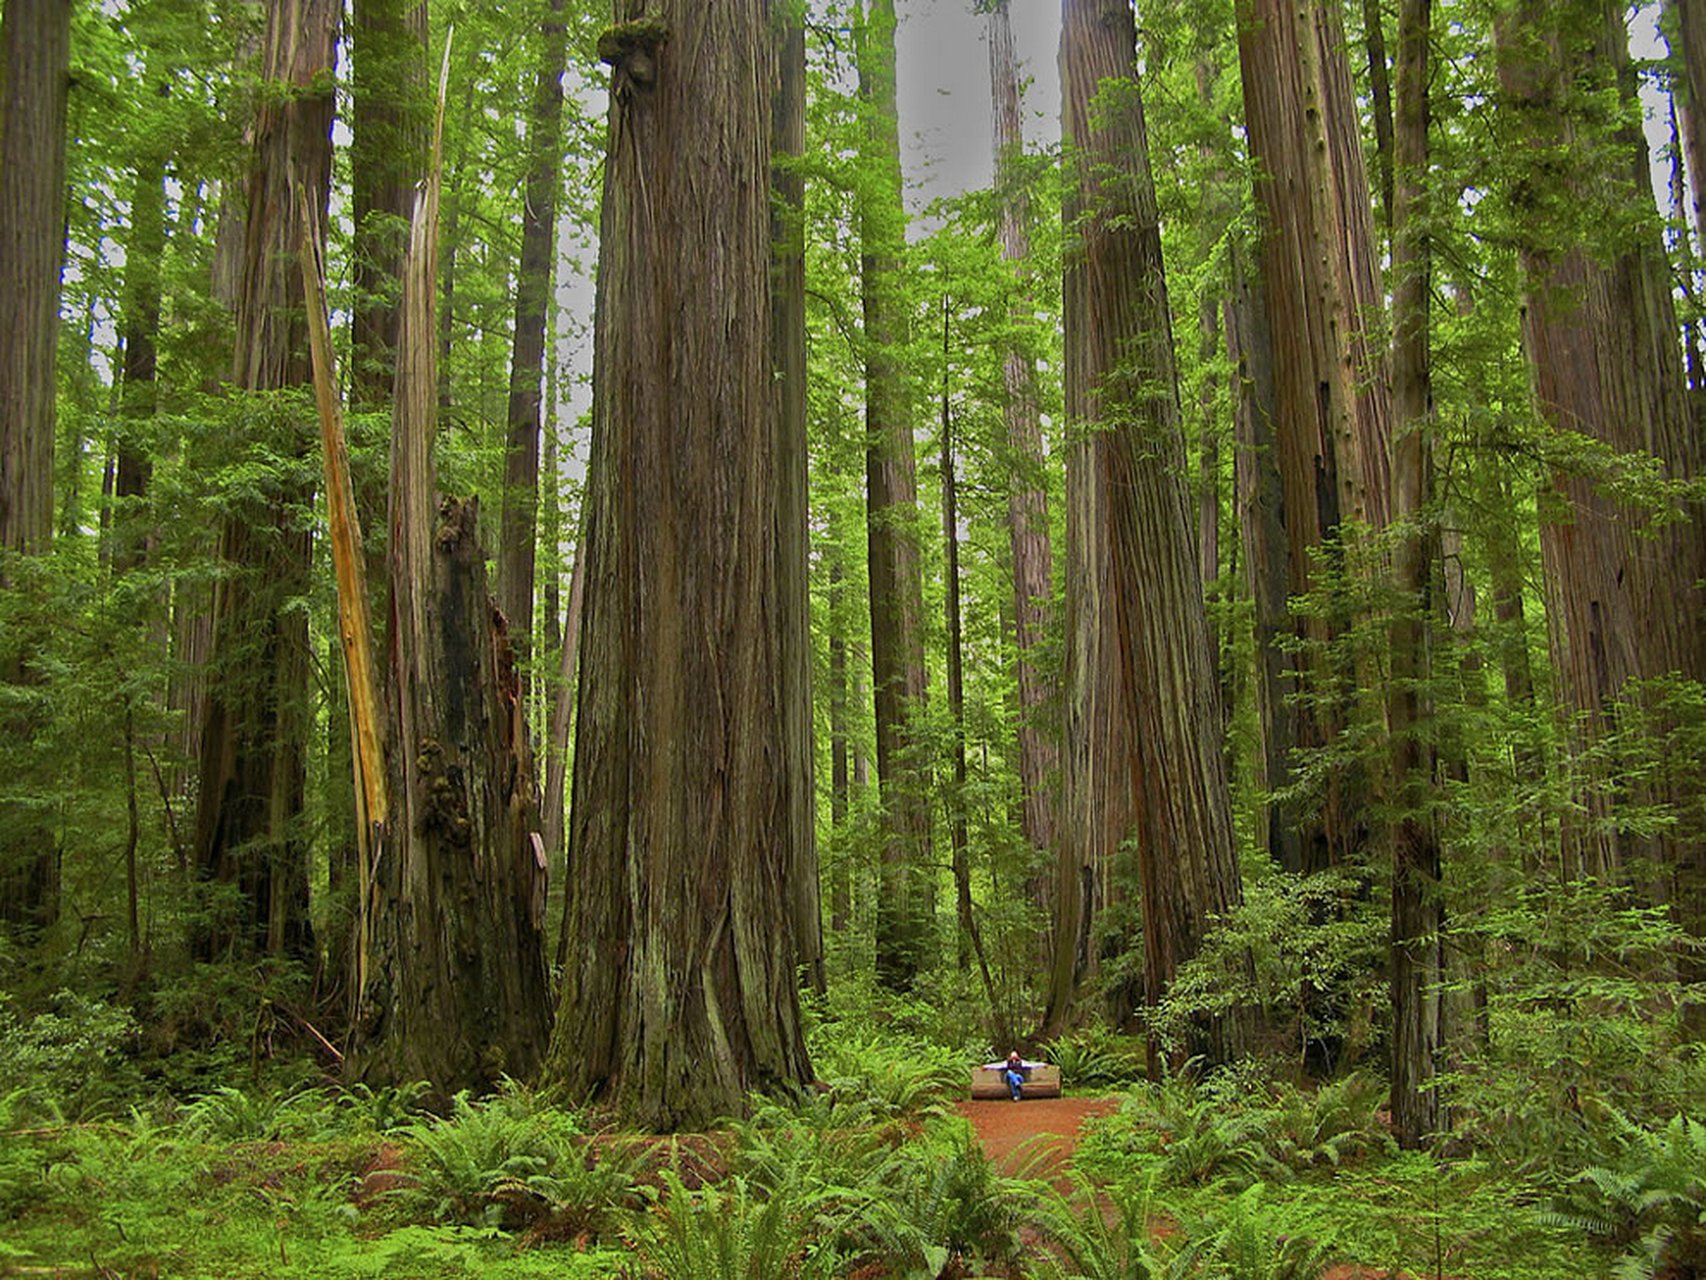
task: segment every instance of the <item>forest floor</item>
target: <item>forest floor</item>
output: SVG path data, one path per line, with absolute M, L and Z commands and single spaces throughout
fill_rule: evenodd
M 986 1154 L 1004 1176 L 1050 1177 L 1064 1194 L 1071 1187 L 1066 1173 L 1083 1124 L 1087 1119 L 1110 1115 L 1119 1109 L 1121 1097 L 1066 1097 L 1047 1099 L 965 1101 L 956 1108 L 971 1124 Z
M 1048 1178 L 1063 1195 L 1072 1191 L 1071 1164 L 1084 1122 L 1117 1113 L 1123 1096 L 1024 1099 L 1017 1104 L 1004 1100 L 975 1100 L 958 1102 L 956 1109 L 970 1123 L 987 1156 L 1004 1177 Z M 1319 1280 L 1414 1280 L 1409 1272 L 1339 1263 L 1322 1272 Z M 1157 1226 L 1161 1235 L 1176 1234 L 1176 1225 L 1164 1216 Z M 1467 1278 L 1441 1275 L 1438 1280 L 1463 1280 Z

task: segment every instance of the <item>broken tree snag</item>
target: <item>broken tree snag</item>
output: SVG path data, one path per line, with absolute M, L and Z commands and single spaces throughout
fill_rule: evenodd
M 374 915 L 368 980 L 362 990 L 347 1069 L 354 1078 L 375 1082 L 429 1080 L 440 1101 L 458 1089 L 491 1087 L 504 1075 L 523 1077 L 536 1069 L 545 1048 L 549 1013 L 541 929 L 544 873 L 534 836 L 533 777 L 506 630 L 490 594 L 478 539 L 476 503 L 438 496 L 431 450 L 437 432 L 435 291 L 439 153 L 436 141 L 431 176 L 418 201 L 405 268 L 392 446 L 391 503 L 391 678 L 393 831 L 374 871 Z

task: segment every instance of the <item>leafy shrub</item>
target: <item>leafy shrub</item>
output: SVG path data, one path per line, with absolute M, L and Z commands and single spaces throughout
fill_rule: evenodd
M 1351 1158 L 1394 1151 L 1397 1146 L 1378 1115 L 1387 1093 L 1384 1082 L 1364 1073 L 1353 1073 L 1309 1093 L 1292 1088 L 1281 1091 L 1274 1105 L 1264 1113 L 1264 1147 L 1273 1164 L 1295 1172 L 1324 1167 L 1338 1167 Z
M 8 1218 L 39 1198 L 44 1193 L 43 1172 L 43 1155 L 37 1143 L 30 1137 L 17 1131 L 22 1090 L 0 1096 L 0 1219 Z
M 902 1149 L 906 1165 L 881 1204 L 872 1210 L 872 1222 L 887 1252 L 908 1266 L 926 1265 L 934 1275 L 951 1257 L 974 1258 L 995 1265 L 1008 1263 L 1018 1255 L 1018 1227 L 1035 1188 L 1000 1177 L 967 1124 L 956 1120 Z
M 1121 1036 L 1098 1025 L 1061 1036 L 1047 1046 L 1048 1059 L 1061 1068 L 1063 1082 L 1071 1087 L 1098 1088 L 1124 1086 L 1143 1079 L 1147 1069 L 1147 1055 L 1144 1043 L 1133 1037 Z
M 260 1090 L 247 1091 L 235 1086 L 222 1086 L 194 1100 L 184 1111 L 181 1133 L 191 1141 L 220 1143 L 253 1142 L 322 1138 L 336 1131 L 338 1125 L 336 1096 L 314 1088 L 283 1094 Z
M 422 1098 L 431 1087 L 426 1081 L 420 1081 L 405 1085 L 385 1086 L 375 1089 L 359 1082 L 350 1087 L 339 1100 L 349 1120 L 358 1131 L 382 1134 L 401 1128 L 410 1123 L 420 1114 Z
M 734 1126 L 737 1144 L 733 1169 L 760 1187 L 772 1188 L 793 1184 L 813 1190 L 837 1187 L 862 1191 L 876 1191 L 891 1185 L 905 1161 L 899 1151 L 901 1132 L 889 1119 L 885 1105 L 864 1095 L 834 1092 L 812 1095 L 796 1107 L 766 1099 L 755 1100 L 750 1120 Z
M 1616 1116 L 1624 1151 L 1613 1165 L 1583 1169 L 1549 1219 L 1607 1239 L 1626 1251 L 1614 1271 L 1619 1280 L 1651 1280 L 1658 1276 L 1688 1277 L 1706 1274 L 1706 1124 L 1679 1115 L 1661 1130 L 1635 1125 Z
M 25 1020 L 18 1016 L 0 993 L 0 1090 L 26 1088 L 72 1115 L 82 1114 L 125 1085 L 134 1076 L 120 1067 L 135 1047 L 138 1025 L 125 1009 L 62 989 L 51 998 L 48 1008 Z
M 1078 1164 L 1114 1182 L 1140 1177 L 1153 1178 L 1163 1185 L 1208 1184 L 1227 1179 L 1240 1186 L 1253 1181 L 1273 1165 L 1263 1144 L 1263 1117 L 1240 1108 L 1230 1108 L 1181 1077 L 1156 1085 L 1147 1085 L 1131 1091 L 1118 1114 L 1093 1123 L 1079 1150 Z
M 881 1119 L 922 1121 L 926 1116 L 945 1114 L 950 1100 L 964 1089 L 968 1060 L 957 1052 L 910 1039 L 854 1032 L 837 1023 L 833 1032 L 819 1030 L 810 1049 L 818 1073 L 838 1095 L 864 1100 Z
M 1155 1233 L 1154 1179 L 1148 1178 L 1112 1183 L 1105 1191 L 1115 1213 L 1107 1214 L 1090 1184 L 1079 1182 L 1073 1201 L 1054 1193 L 1044 1200 L 1039 1219 L 1052 1249 L 1043 1259 L 1040 1274 L 1047 1280 L 1168 1280 L 1186 1275 L 1185 1262 L 1176 1258 Z
M 1194 1228 L 1189 1241 L 1181 1251 L 1181 1259 L 1200 1280 L 1318 1280 L 1331 1254 L 1331 1242 L 1314 1240 L 1285 1232 L 1263 1205 L 1264 1186 L 1256 1182 Z
M 585 1141 L 575 1115 L 545 1106 L 537 1097 L 511 1084 L 501 1094 L 482 1102 L 471 1101 L 466 1091 L 455 1095 L 449 1117 L 407 1124 L 393 1131 L 405 1137 L 416 1167 L 414 1198 L 425 1202 L 431 1215 L 439 1220 L 514 1226 L 554 1219 L 556 1231 L 597 1230 L 629 1193 L 634 1165 L 616 1147 L 606 1148 L 602 1154 Z
M 631 1219 L 629 1242 L 646 1280 L 828 1280 L 843 1273 L 843 1258 L 830 1242 L 842 1215 L 835 1196 L 825 1191 L 807 1192 L 791 1186 L 759 1191 L 740 1176 L 733 1177 L 721 1188 L 709 1186 L 690 1192 L 675 1171 L 668 1171 L 651 1213 Z
M 1339 1044 L 1353 1057 L 1369 1039 L 1372 1011 L 1384 1006 L 1389 924 L 1359 872 L 1346 866 L 1297 877 L 1269 866 L 1247 871 L 1242 902 L 1212 924 L 1197 955 L 1185 963 L 1149 1023 L 1170 1050 L 1185 1045 L 1201 1022 L 1243 1010 L 1257 1015 L 1261 1024 L 1273 1030 L 1275 1055 L 1299 1063 L 1312 1046 Z

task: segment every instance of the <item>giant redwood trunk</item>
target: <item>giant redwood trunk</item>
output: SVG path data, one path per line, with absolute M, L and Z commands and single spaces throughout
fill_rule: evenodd
M 212 897 L 198 949 L 205 957 L 227 950 L 310 956 L 308 847 L 302 821 L 305 791 L 309 661 L 306 609 L 310 542 L 297 514 L 311 496 L 303 483 L 291 479 L 268 496 L 243 499 L 220 523 L 218 557 L 227 570 L 215 589 L 213 651 L 200 749 L 194 859 L 200 878 L 224 888 Z M 322 225 L 331 169 L 332 75 L 340 6 L 332 0 L 272 0 L 268 7 L 249 176 L 244 252 L 238 286 L 233 383 L 238 392 L 267 393 L 306 386 L 311 379 L 296 252 L 303 239 L 301 191 Z M 270 396 L 256 418 L 262 448 L 300 459 L 309 447 L 306 416 Z
M 1289 596 L 1302 596 L 1320 585 L 1315 565 L 1323 550 L 1335 555 L 1345 521 L 1381 527 L 1386 521 L 1390 405 L 1383 356 L 1373 331 L 1383 305 L 1376 275 L 1370 194 L 1338 5 L 1330 0 L 1239 0 L 1238 35 L 1249 147 L 1260 170 L 1254 187 L 1264 226 L 1258 252 L 1260 295 L 1266 307 L 1264 343 L 1273 374 L 1274 449 L 1280 473 Z M 1312 870 L 1338 862 L 1364 846 L 1367 830 L 1366 785 L 1349 764 L 1331 768 L 1315 807 L 1283 816 L 1300 830 L 1294 869 Z M 1322 651 L 1342 624 L 1319 617 L 1298 620 L 1294 631 L 1308 646 L 1297 656 L 1303 693 L 1311 698 L 1290 721 L 1296 737 L 1285 749 L 1331 747 L 1343 727 L 1345 711 L 1326 696 L 1336 679 Z
M 873 688 L 884 833 L 880 892 L 877 905 L 876 966 L 879 980 L 892 989 L 907 989 L 929 958 L 934 936 L 934 871 L 931 864 L 930 769 L 918 724 L 926 695 L 920 537 L 912 408 L 899 348 L 907 321 L 900 274 L 905 232 L 898 139 L 893 0 L 869 0 L 856 8 L 854 36 L 865 125 L 866 162 L 873 176 L 861 188 L 859 207 L 866 392 L 866 479 Z
M 63 0 L 8 0 L 0 32 L 5 62 L 0 124 L 0 294 L 7 312 L 0 326 L 0 554 L 45 553 L 51 537 L 59 285 L 64 243 L 64 193 L 71 6 Z M 57 914 L 56 860 L 48 833 L 28 812 L 0 812 L 0 924 L 17 926 L 30 937 Z M 26 656 L 13 636 L 0 649 L 0 681 L 16 683 L 26 679 Z M 9 721 L 3 729 L 23 740 L 35 730 L 28 722 Z M 8 574 L 0 567 L 0 590 L 8 586 Z
M 365 896 L 351 1074 L 374 1082 L 430 1081 L 440 1099 L 460 1088 L 490 1088 L 503 1076 L 526 1077 L 539 1067 L 547 1043 L 549 1004 L 543 951 L 546 868 L 543 843 L 536 831 L 535 790 L 524 712 L 502 613 L 488 591 L 475 502 L 438 494 L 432 452 L 437 431 L 436 294 L 439 183 L 437 160 L 418 200 L 405 265 L 391 453 L 390 498 L 389 819 L 372 848 Z
M 763 0 L 669 0 L 649 5 L 623 0 L 599 50 L 613 68 L 595 336 L 594 423 L 588 482 L 587 574 L 570 825 L 570 942 L 546 1077 L 574 1098 L 602 1100 L 648 1128 L 688 1129 L 743 1110 L 750 1090 L 793 1091 L 810 1079 L 796 992 L 792 826 L 784 722 L 784 648 L 777 561 L 778 471 L 769 325 L 771 39 Z
M 1041 866 L 1055 853 L 1059 727 L 1045 721 L 1058 693 L 1040 654 L 1049 629 L 1053 592 L 1049 514 L 1034 365 L 1016 343 L 1003 355 L 1003 413 L 1007 445 L 1013 460 L 1008 496 L 1009 541 L 1012 561 L 1019 714 L 1017 737 L 1023 832 Z M 1007 0 L 997 0 L 989 6 L 988 31 L 997 188 L 999 193 L 998 230 L 1003 260 L 1017 273 L 1025 272 L 1030 254 L 1027 226 L 1028 204 L 1020 164 L 1023 152 L 1020 82 Z M 1048 916 L 1053 886 L 1046 873 L 1040 873 L 1027 887 L 1032 902 Z M 1016 320 L 1031 309 L 1021 275 L 1010 319 Z M 1042 960 L 1049 962 L 1046 936 Z
M 1621 7 L 1588 0 L 1566 4 L 1523 4 L 1496 28 L 1500 76 L 1518 165 L 1509 196 L 1519 207 L 1538 206 L 1542 215 L 1523 219 L 1528 235 L 1519 247 L 1527 297 L 1523 338 L 1539 413 L 1557 432 L 1580 434 L 1644 463 L 1651 459 L 1674 481 L 1700 476 L 1700 441 L 1687 396 L 1668 268 L 1654 218 L 1626 218 L 1627 208 L 1651 208 L 1646 145 L 1639 126 Z M 1616 733 L 1631 681 L 1706 678 L 1706 596 L 1706 527 L 1697 501 L 1672 512 L 1682 518 L 1654 529 L 1652 514 L 1621 500 L 1584 469 L 1560 466 L 1543 496 L 1541 546 L 1553 671 L 1583 777 L 1582 818 L 1566 825 L 1562 865 L 1566 875 L 1623 876 L 1644 860 L 1654 900 L 1671 902 L 1685 928 L 1700 931 L 1705 843 L 1686 816 L 1680 830 L 1648 836 L 1619 822 L 1623 801 L 1678 805 L 1684 815 L 1702 792 L 1698 760 L 1670 758 L 1663 777 L 1646 780 L 1607 777 L 1591 763 L 1596 749 Z M 1591 113 L 1593 88 L 1616 88 L 1624 113 L 1609 131 Z M 1676 727 L 1663 707 L 1645 707 L 1662 732 Z M 1581 157 L 1559 177 L 1558 153 Z
M 786 7 L 771 6 L 778 68 L 772 105 L 772 345 L 776 395 L 777 567 L 782 633 L 782 696 L 784 768 L 788 780 L 788 845 L 798 860 L 790 876 L 797 959 L 812 986 L 821 993 L 825 984 L 815 808 L 815 751 L 811 678 L 812 654 L 810 618 L 804 173 L 806 118 L 806 47 L 802 14 L 779 20 Z
M 1111 600 L 1110 646 L 1097 657 L 1122 669 L 1121 694 L 1111 712 L 1124 720 L 1144 933 L 1145 1003 L 1154 1008 L 1201 944 L 1211 916 L 1228 911 L 1241 897 L 1222 747 L 1222 717 L 1184 468 L 1184 449 L 1159 227 L 1142 106 L 1135 78 L 1135 28 L 1126 0 L 1064 0 L 1062 50 L 1064 125 L 1076 180 L 1070 195 L 1069 224 L 1078 229 L 1066 266 L 1072 285 L 1065 337 L 1068 414 L 1091 438 L 1092 466 L 1100 472 Z M 1224 1060 L 1244 1047 L 1233 1022 L 1197 1028 L 1188 1049 Z

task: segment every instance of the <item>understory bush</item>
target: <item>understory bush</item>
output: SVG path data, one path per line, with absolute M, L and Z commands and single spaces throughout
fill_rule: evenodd
M 1560 1196 L 1549 1219 L 1611 1242 L 1624 1251 L 1614 1270 L 1618 1280 L 1650 1280 L 1661 1275 L 1679 1280 L 1706 1275 L 1706 1124 L 1680 1115 L 1661 1128 L 1647 1128 L 1614 1114 L 1620 1153 L 1610 1164 L 1589 1167 L 1580 1172 Z
M 1094 1123 L 1079 1153 L 1080 1164 L 1111 1180 L 1140 1175 L 1167 1186 L 1226 1184 L 1236 1190 L 1260 1181 L 1283 1182 L 1314 1169 L 1333 1167 L 1396 1149 L 1379 1116 L 1385 1087 L 1372 1077 L 1355 1073 L 1310 1092 L 1282 1085 L 1259 1091 L 1211 1079 L 1199 1084 L 1185 1075 L 1131 1090 L 1117 1115 Z

